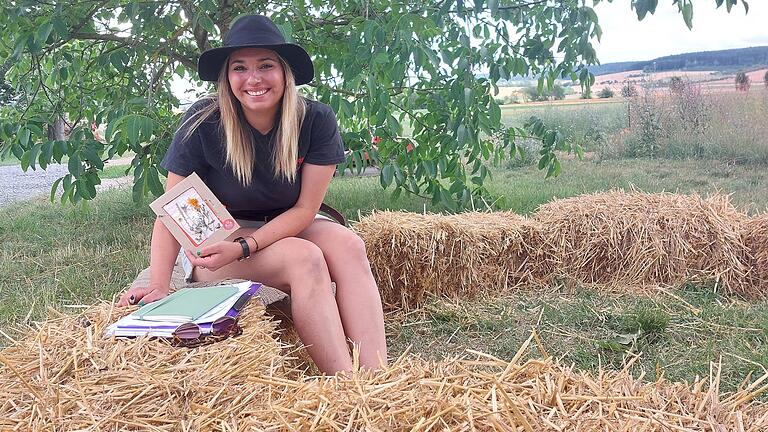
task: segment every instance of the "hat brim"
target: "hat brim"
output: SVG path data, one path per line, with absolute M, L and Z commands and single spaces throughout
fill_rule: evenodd
M 314 69 L 312 61 L 307 52 L 299 46 L 294 44 L 286 43 L 287 44 L 265 45 L 256 45 L 252 44 L 235 46 L 229 46 L 210 49 L 202 53 L 198 61 L 198 73 L 201 79 L 205 81 L 217 81 L 221 69 L 229 55 L 233 52 L 243 48 L 262 48 L 271 50 L 277 52 L 290 66 L 294 75 L 296 85 L 301 85 L 311 82 L 314 77 Z

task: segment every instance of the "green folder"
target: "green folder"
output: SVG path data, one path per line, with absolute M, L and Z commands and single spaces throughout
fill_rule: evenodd
M 238 288 L 233 286 L 216 286 L 200 288 L 183 288 L 158 301 L 144 306 L 132 314 L 137 318 L 152 321 L 176 320 L 183 321 L 193 321 L 202 316 L 238 292 Z

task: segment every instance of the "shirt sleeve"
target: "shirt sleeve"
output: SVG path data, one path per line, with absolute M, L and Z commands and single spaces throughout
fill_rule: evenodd
M 173 139 L 161 163 L 162 167 L 169 171 L 182 176 L 187 176 L 194 172 L 198 173 L 198 175 L 204 175 L 209 166 L 204 155 L 202 134 L 200 132 L 200 128 L 203 124 L 190 134 L 188 134 L 188 128 L 194 120 L 187 122 L 191 117 L 202 108 L 202 104 L 198 102 L 191 107 L 186 113 L 180 124 L 181 125 L 174 135 Z
M 342 162 L 346 159 L 342 140 L 339 132 L 337 119 L 331 108 L 324 104 L 318 104 L 318 113 L 316 118 L 313 123 L 310 138 L 310 144 L 309 149 L 305 157 L 304 162 L 316 165 L 334 165 Z

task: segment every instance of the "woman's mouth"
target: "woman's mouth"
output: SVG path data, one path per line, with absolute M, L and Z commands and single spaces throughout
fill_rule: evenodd
M 259 90 L 247 90 L 244 92 L 250 96 L 261 96 L 265 94 L 270 90 L 267 89 L 263 89 Z

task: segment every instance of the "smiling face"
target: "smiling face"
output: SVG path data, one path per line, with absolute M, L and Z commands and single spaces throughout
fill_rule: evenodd
M 235 51 L 230 55 L 227 70 L 227 74 L 231 91 L 240 102 L 247 119 L 251 122 L 255 121 L 260 123 L 267 119 L 272 122 L 282 99 L 285 89 L 285 81 L 284 70 L 278 56 L 274 51 L 258 48 L 245 48 Z

